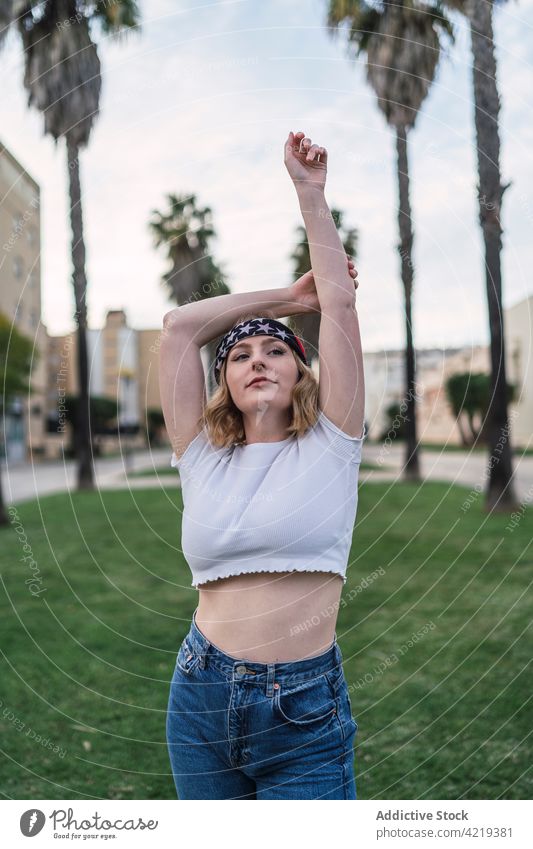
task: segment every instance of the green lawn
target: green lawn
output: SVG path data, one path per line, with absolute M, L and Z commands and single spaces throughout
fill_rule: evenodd
M 483 515 L 480 499 L 462 511 L 468 489 L 436 483 L 414 484 L 368 484 L 360 488 L 358 518 L 337 627 L 354 714 L 359 724 L 355 756 L 358 796 L 362 799 L 427 799 L 532 798 L 533 786 L 531 731 L 531 596 L 533 516 L 529 508 L 512 531 L 506 529 L 508 517 Z M 165 490 L 108 491 L 54 495 L 17 506 L 18 516 L 39 572 L 41 596 L 32 596 L 25 581 L 33 574 L 13 527 L 2 529 L 1 703 L 0 708 L 1 786 L 4 797 L 20 799 L 113 799 L 176 798 L 165 744 L 165 708 L 177 650 L 197 602 L 187 566 L 179 551 L 180 489 Z M 412 647 L 403 648 L 417 631 Z

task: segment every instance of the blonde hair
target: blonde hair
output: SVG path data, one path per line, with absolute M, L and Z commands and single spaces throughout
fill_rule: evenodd
M 233 401 L 226 379 L 227 357 L 220 372 L 220 382 L 213 395 L 206 404 L 198 423 L 201 428 L 206 427 L 211 442 L 216 448 L 229 447 L 233 444 L 246 442 L 242 413 Z M 300 376 L 292 391 L 292 421 L 287 430 L 287 436 L 301 437 L 318 419 L 318 382 L 312 369 L 306 365 L 291 348 Z M 265 310 L 261 312 L 243 314 L 234 324 L 261 317 L 277 318 L 271 310 Z

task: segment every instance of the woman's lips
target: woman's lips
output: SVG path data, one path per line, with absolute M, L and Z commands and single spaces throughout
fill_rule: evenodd
M 264 382 L 272 382 L 268 380 L 270 379 L 264 378 L 255 379 L 255 380 L 249 384 L 249 387 L 257 385 L 259 385 Z

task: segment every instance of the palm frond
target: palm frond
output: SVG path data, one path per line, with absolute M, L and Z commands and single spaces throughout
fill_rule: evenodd
M 346 32 L 347 51 L 349 55 L 356 57 L 366 52 L 369 38 L 377 29 L 380 18 L 383 13 L 380 9 L 369 5 L 363 0 L 330 0 L 327 17 L 328 32 L 334 39 L 343 28 Z
M 43 113 L 46 133 L 50 133 L 56 141 L 61 137 L 67 137 L 80 148 L 87 145 L 94 122 L 98 114 L 101 87 L 100 64 L 96 46 L 91 39 L 88 21 L 84 18 L 70 26 L 62 27 L 53 26 L 47 13 L 35 22 L 31 13 L 18 21 L 25 52 L 24 84 L 28 93 L 28 105 L 34 105 Z M 28 20 L 31 15 L 31 26 Z
M 139 7 L 135 0 L 96 0 L 95 6 L 91 18 L 99 22 L 104 33 L 118 39 L 122 38 L 133 30 L 140 31 L 141 27 L 140 21 L 141 17 Z

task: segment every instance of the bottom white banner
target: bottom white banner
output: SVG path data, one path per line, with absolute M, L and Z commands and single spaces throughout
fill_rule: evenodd
M 145 800 L 115 801 L 40 800 L 36 802 L 8 800 L 0 803 L 3 846 L 28 845 L 27 840 L 35 837 L 37 846 L 57 845 L 64 841 L 121 846 L 143 846 L 155 840 L 179 847 L 181 840 L 198 840 L 200 846 L 206 846 L 208 840 L 219 841 L 224 834 L 239 846 L 251 841 L 257 847 L 303 840 L 307 838 L 316 846 L 338 836 L 349 845 L 365 848 L 373 843 L 380 846 L 439 847 L 532 847 L 531 830 L 532 802 L 525 800 L 421 801 L 373 801 L 359 800 L 343 805 L 336 801 L 335 817 L 326 816 L 319 801 L 267 801 L 262 804 L 278 807 L 275 812 L 258 811 L 244 801 L 213 801 Z M 217 811 L 202 812 L 203 807 L 217 807 Z M 236 813 L 235 805 L 242 809 Z

